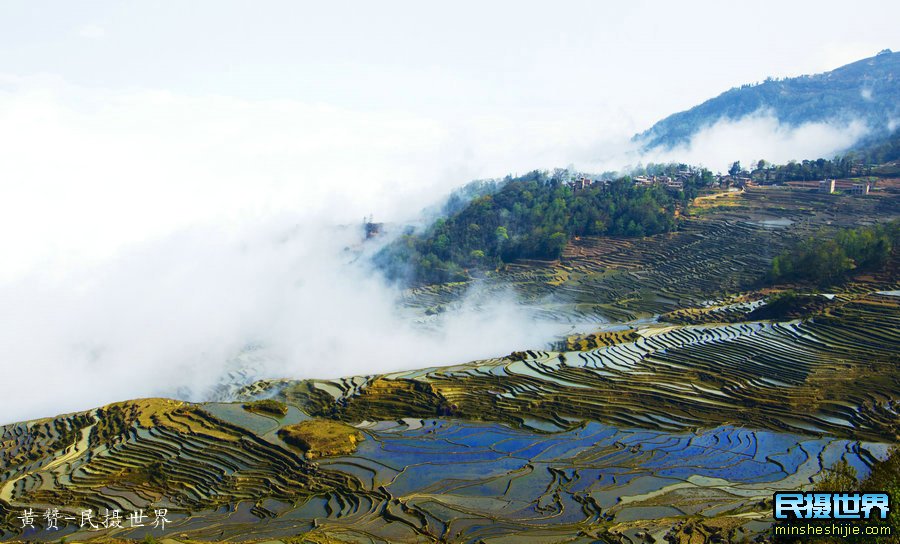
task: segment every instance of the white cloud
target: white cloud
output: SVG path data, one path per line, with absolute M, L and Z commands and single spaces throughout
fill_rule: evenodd
M 477 177 L 558 164 L 573 152 L 590 149 L 588 134 L 597 129 L 589 119 L 478 117 L 443 119 L 390 111 L 366 112 L 294 101 L 251 101 L 219 96 L 192 96 L 160 91 L 108 91 L 81 88 L 52 77 L 26 78 L 0 77 L 0 192 L 0 250 L 6 256 L 0 278 L 0 373 L 15 385 L 0 401 L 0 421 L 42 416 L 138 396 L 181 394 L 201 399 L 245 346 L 260 345 L 258 375 L 272 377 L 331 377 L 460 362 L 545 344 L 556 326 L 533 321 L 510 297 L 477 311 L 467 307 L 446 314 L 433 330 L 425 330 L 395 306 L 398 293 L 361 264 L 349 265 L 345 249 L 358 233 L 336 228 L 340 224 L 358 225 L 364 214 L 375 213 L 377 218 L 408 218 L 455 186 Z
M 282 100 L 245 100 L 221 96 L 194 96 L 161 91 L 109 91 L 82 88 L 51 77 L 29 78 L 0 77 L 0 147 L 5 151 L 0 166 L 0 247 L 12 260 L 0 273 L 0 279 L 25 272 L 38 262 L 55 266 L 72 259 L 105 257 L 128 242 L 162 235 L 185 226 L 238 221 L 291 210 L 306 216 L 325 215 L 334 223 L 355 222 L 370 212 L 380 219 L 409 218 L 454 187 L 472 179 L 566 164 L 590 153 L 604 119 L 592 114 L 572 119 L 534 111 L 531 116 L 426 116 L 397 111 L 359 111 L 324 104 Z
M 97 24 L 86 24 L 80 27 L 79 27 L 77 32 L 80 37 L 92 40 L 98 40 L 103 39 L 106 35 L 105 29 Z
M 851 146 L 869 131 L 869 127 L 862 121 L 837 119 L 827 122 L 815 122 L 794 126 L 780 123 L 772 113 L 763 110 L 736 120 L 721 119 L 712 125 L 697 132 L 686 145 L 669 150 L 654 150 L 630 159 L 632 165 L 638 161 L 649 162 L 664 162 L 675 161 L 703 165 L 715 171 L 726 171 L 732 162 L 739 160 L 746 164 L 753 160 L 763 159 L 780 165 L 789 161 L 824 157 L 829 158 Z
M 462 362 L 481 357 L 500 355 L 530 346 L 541 347 L 560 327 L 535 321 L 510 298 L 496 299 L 480 310 L 465 306 L 448 312 L 430 329 L 417 324 L 396 305 L 399 294 L 345 248 L 360 241 L 360 231 L 316 225 L 288 214 L 227 231 L 219 227 L 187 229 L 148 243 L 134 245 L 99 265 L 70 267 L 63 276 L 45 270 L 0 287 L 0 343 L 3 347 L 2 370 L 7 389 L 0 401 L 0 423 L 87 408 L 116 400 L 157 395 L 180 396 L 200 401 L 234 367 L 230 364 L 248 346 L 259 347 L 252 355 L 254 377 L 331 378 Z

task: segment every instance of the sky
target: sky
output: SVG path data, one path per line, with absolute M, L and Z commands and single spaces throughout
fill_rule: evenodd
M 0 422 L 166 390 L 170 378 L 130 380 L 136 364 L 186 376 L 222 366 L 249 343 L 266 341 L 274 361 L 262 374 L 325 377 L 494 355 L 545 339 L 548 329 L 517 321 L 507 299 L 484 315 L 505 316 L 491 329 L 466 310 L 448 320 L 439 339 L 425 339 L 395 312 L 396 293 L 359 268 L 347 267 L 339 251 L 353 240 L 321 231 L 323 225 L 356 224 L 369 213 L 378 220 L 405 221 L 467 181 L 554 167 L 623 168 L 628 138 L 669 114 L 689 108 L 738 84 L 828 70 L 900 45 L 900 5 L 894 2 L 816 3 L 758 2 L 390 2 L 59 2 L 10 0 L 0 3 L 0 317 L 0 378 L 4 381 L 23 369 L 55 376 L 57 387 L 70 386 L 67 396 L 21 392 L 0 403 Z M 684 156 L 714 166 L 735 158 L 772 160 L 835 149 L 863 130 L 854 126 L 785 130 L 763 114 L 738 125 L 713 126 Z M 323 368 L 297 354 L 344 349 L 335 330 L 369 339 L 370 361 L 351 349 Z M 106 370 L 118 387 L 96 388 L 96 377 Z M 80 368 L 78 381 L 60 370 Z M 209 386 L 208 378 L 197 378 L 195 390 Z

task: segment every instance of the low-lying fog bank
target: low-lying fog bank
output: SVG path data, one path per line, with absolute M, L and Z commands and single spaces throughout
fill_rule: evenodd
M 361 248 L 362 228 L 299 225 L 285 217 L 226 232 L 215 228 L 193 228 L 120 252 L 113 259 L 56 274 L 48 271 L 5 284 L 0 291 L 4 325 L 0 334 L 9 370 L 0 406 L 0 420 L 4 423 L 85 409 L 114 401 L 147 396 L 170 396 L 196 401 L 208 399 L 218 385 L 264 378 L 333 378 L 463 362 L 500 355 L 528 347 L 541 348 L 567 329 L 564 325 L 534 320 L 527 310 L 518 306 L 513 294 L 463 300 L 424 326 L 414 314 L 397 306 L 401 292 L 372 269 L 365 254 L 375 248 Z

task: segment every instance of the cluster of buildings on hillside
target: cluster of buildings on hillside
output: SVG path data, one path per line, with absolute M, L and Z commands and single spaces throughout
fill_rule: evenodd
M 818 182 L 818 190 L 820 193 L 833 194 L 838 188 L 843 192 L 852 195 L 868 195 L 870 190 L 870 183 L 842 182 L 838 182 L 834 179 L 826 179 Z
M 688 177 L 688 175 L 673 177 L 663 175 L 661 176 L 637 176 L 633 178 L 635 184 L 641 186 L 660 185 L 668 189 L 678 191 L 683 189 L 684 183 Z
M 818 183 L 818 192 L 830 194 L 839 191 L 845 194 L 856 195 L 868 195 L 870 191 L 870 184 L 847 180 L 826 179 L 818 182 L 787 182 L 787 185 L 798 187 L 809 187 L 815 189 Z M 696 173 L 689 170 L 681 170 L 673 175 L 639 175 L 632 178 L 634 183 L 639 186 L 650 186 L 657 185 L 673 191 L 679 191 L 683 189 L 686 183 Z M 712 187 L 750 187 L 757 184 L 750 176 L 742 175 L 725 175 L 719 174 L 714 176 L 714 180 L 711 184 Z M 602 179 L 594 179 L 585 175 L 579 175 L 567 184 L 574 190 L 579 191 L 594 187 L 603 187 L 610 181 Z
M 569 186 L 575 191 L 584 190 L 593 186 L 603 186 L 608 182 L 605 180 L 594 180 L 588 177 L 582 176 L 572 181 L 569 182 Z
M 632 179 L 636 185 L 643 186 L 660 185 L 668 189 L 675 191 L 681 191 L 684 187 L 684 183 L 690 175 L 688 171 L 682 175 L 680 174 L 675 177 L 663 175 L 657 176 L 637 176 Z M 568 184 L 574 191 L 584 190 L 593 187 L 601 187 L 606 185 L 610 181 L 602 179 L 595 179 L 585 176 L 579 176 Z

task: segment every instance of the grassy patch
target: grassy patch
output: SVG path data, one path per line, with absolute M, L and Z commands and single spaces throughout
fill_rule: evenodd
M 279 437 L 287 443 L 303 451 L 307 458 L 349 454 L 355 452 L 358 443 L 365 439 L 363 434 L 352 426 L 335 421 L 322 419 L 314 419 L 283 427 L 278 432 Z
M 241 407 L 250 412 L 259 413 L 265 415 L 280 417 L 287 415 L 288 411 L 288 407 L 285 403 L 271 399 L 270 399 L 247 402 Z
M 641 337 L 632 329 L 628 329 L 617 331 L 603 331 L 587 334 L 581 334 L 571 335 L 567 337 L 564 343 L 564 347 L 565 351 L 586 351 L 616 344 L 634 341 Z

